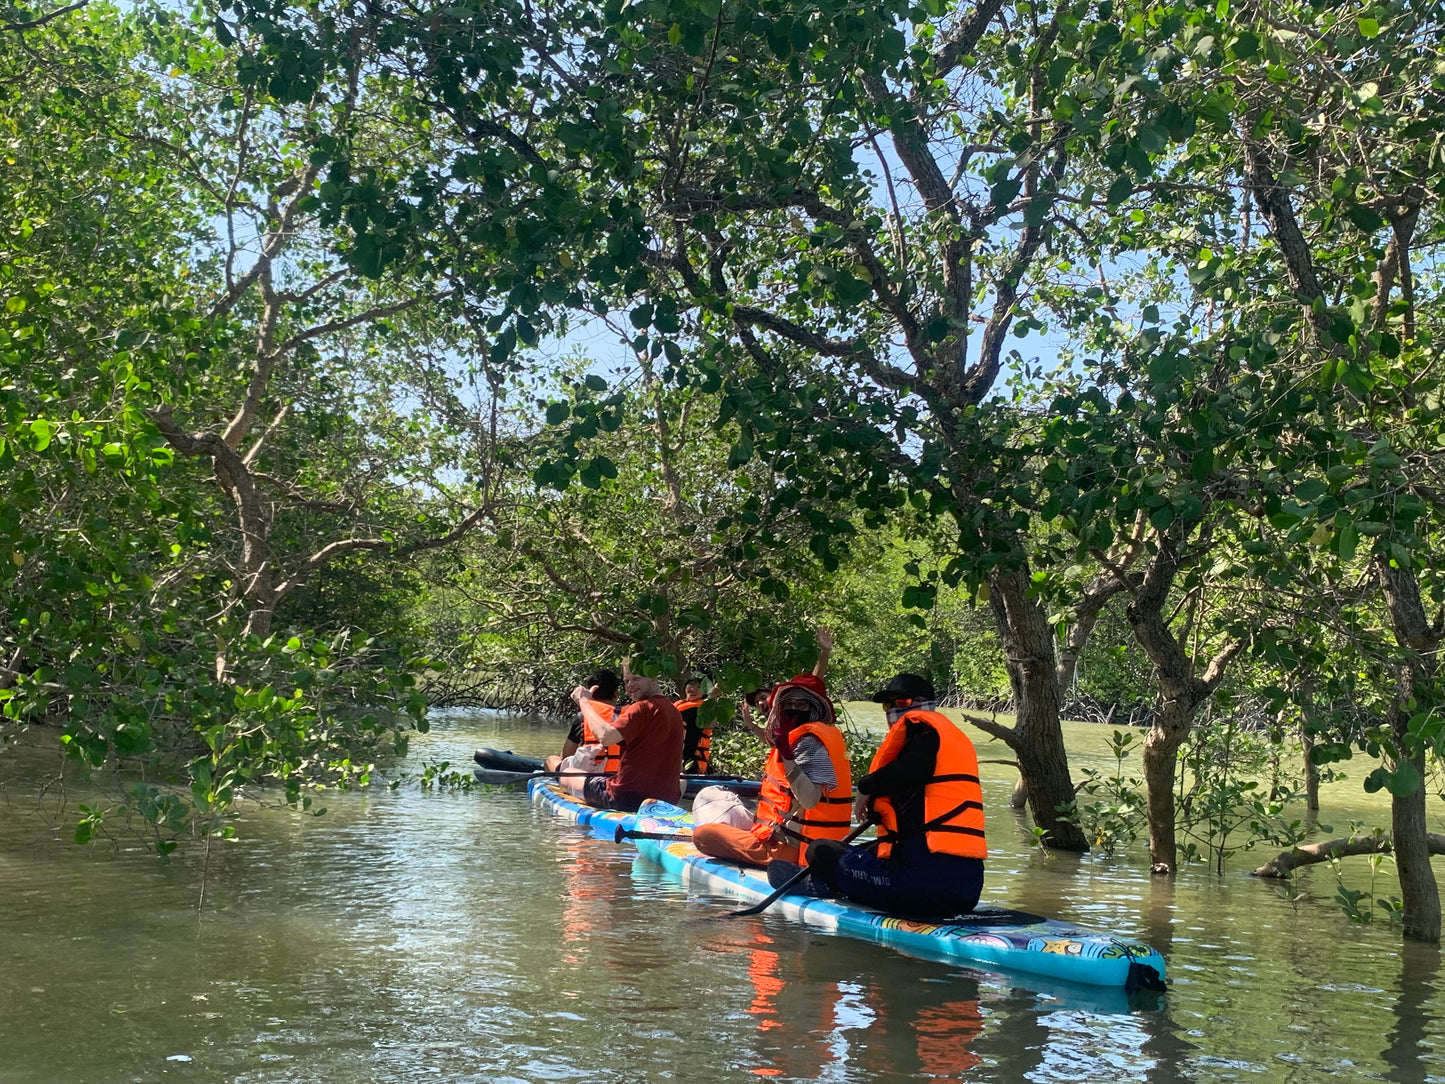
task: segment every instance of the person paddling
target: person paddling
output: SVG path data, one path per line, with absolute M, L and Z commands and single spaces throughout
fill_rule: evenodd
M 982 890 L 986 850 L 983 808 L 976 753 L 969 738 L 937 709 L 933 686 L 923 677 L 906 673 L 895 676 L 872 699 L 884 705 L 890 727 L 866 774 L 858 780 L 854 812 L 860 820 L 877 816 L 881 843 L 845 850 L 827 840 L 812 844 L 807 855 L 814 880 L 820 879 L 839 895 L 889 913 L 907 917 L 935 917 L 969 913 L 976 905 Z
M 653 679 L 632 672 L 628 663 L 623 661 L 623 684 L 632 702 L 608 722 L 587 687 L 577 686 L 571 694 L 583 715 L 586 725 L 604 746 L 621 745 L 617 774 L 611 777 L 563 769 L 558 781 L 586 803 L 599 808 L 634 811 L 648 798 L 677 803 L 681 795 L 680 773 L 685 726 L 679 713 Z
M 772 693 L 766 733 L 770 751 L 766 760 L 756 818 L 749 818 L 735 799 L 727 822 L 700 824 L 693 830 L 692 843 L 703 854 L 761 868 L 776 860 L 795 865 L 806 858 L 804 848 L 815 839 L 841 840 L 848 833 L 852 799 L 851 771 L 843 738 L 836 725 L 833 708 L 821 681 L 813 675 L 801 675 L 778 686 Z M 710 787 L 699 794 L 693 809 L 713 798 Z

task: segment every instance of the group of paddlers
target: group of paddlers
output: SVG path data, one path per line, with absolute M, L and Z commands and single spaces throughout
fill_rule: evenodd
M 774 888 L 793 880 L 794 890 L 825 898 L 843 897 L 896 915 L 922 917 L 967 913 L 980 897 L 986 848 L 977 756 L 970 739 L 938 709 L 931 682 L 915 674 L 899 673 L 872 697 L 883 706 L 890 726 L 865 775 L 853 781 L 844 738 L 824 682 L 831 639 L 824 631 L 822 656 L 816 669 L 746 697 L 741 707 L 743 721 L 761 735 L 769 747 L 755 813 L 725 786 L 703 788 L 695 797 L 692 843 L 700 852 L 727 861 L 766 869 Z M 624 662 L 621 682 L 631 703 L 617 708 L 618 676 L 602 669 L 572 691 L 580 713 L 560 757 L 548 758 L 547 768 L 581 800 L 596 807 L 634 811 L 647 799 L 679 800 L 679 766 L 701 775 L 707 771 L 711 729 L 696 720 L 704 701 L 701 683 L 688 682 L 680 702 L 668 698 L 654 679 L 635 673 Z M 878 825 L 874 839 L 848 846 L 869 823 Z M 752 723 L 752 710 L 763 713 L 763 725 Z

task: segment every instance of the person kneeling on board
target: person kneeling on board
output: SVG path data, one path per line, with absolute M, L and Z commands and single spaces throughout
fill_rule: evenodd
M 632 702 L 609 721 L 587 687 L 579 686 L 572 691 L 587 726 L 603 747 L 621 745 L 616 775 L 609 776 L 579 771 L 574 754 L 572 767 L 562 766 L 559 782 L 580 799 L 597 808 L 634 811 L 648 798 L 675 803 L 681 798 L 680 769 L 685 728 L 681 716 L 653 679 L 632 672 L 627 662 L 623 663 L 623 683 Z
M 575 716 L 564 744 L 560 761 L 555 758 L 548 758 L 546 767 L 550 772 L 565 767 L 585 765 L 587 771 L 598 771 L 605 775 L 616 775 L 620 758 L 620 747 L 616 745 L 603 746 L 591 731 L 580 709 Z M 611 723 L 616 713 L 616 700 L 622 679 L 614 672 L 606 668 L 597 670 L 584 684 L 593 704 L 606 722 Z M 567 765 L 567 758 L 584 751 L 584 759 L 571 765 Z
M 693 832 L 692 843 L 702 854 L 763 868 L 777 860 L 793 865 L 805 859 L 807 845 L 814 840 L 839 840 L 848 833 L 852 799 L 851 773 L 843 738 L 835 723 L 833 708 L 819 679 L 804 674 L 776 687 L 771 698 L 766 734 L 771 749 L 766 760 L 756 817 L 750 816 L 735 796 L 718 788 L 704 788 L 694 802 L 694 818 L 722 817 L 713 823 L 699 823 Z M 724 810 L 699 814 L 699 806 Z
M 954 723 L 937 711 L 932 683 L 916 675 L 900 673 L 872 698 L 885 706 L 890 727 L 866 774 L 858 780 L 855 810 L 860 819 L 875 818 L 880 826 L 879 844 L 847 848 L 825 841 L 812 845 L 808 857 L 814 880 L 823 880 L 836 894 L 889 913 L 907 917 L 937 917 L 968 913 L 975 907 L 982 891 L 986 844 L 977 757 L 972 743 Z

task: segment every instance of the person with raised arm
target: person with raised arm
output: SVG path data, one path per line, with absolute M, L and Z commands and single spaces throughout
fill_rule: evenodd
M 616 775 L 620 758 L 620 746 L 603 746 L 592 733 L 579 709 L 575 716 L 564 744 L 561 756 L 563 761 L 582 750 L 598 747 L 587 754 L 587 763 L 607 775 Z M 598 670 L 584 682 L 594 706 L 607 722 L 611 722 L 616 712 L 616 702 L 622 679 L 615 672 L 604 668 Z M 556 765 L 548 764 L 548 770 L 556 770 Z
M 698 794 L 694 807 L 715 801 L 733 806 L 726 818 L 695 826 L 691 842 L 701 853 L 746 865 L 764 867 L 777 860 L 795 866 L 804 861 L 808 844 L 817 839 L 841 839 L 848 833 L 852 799 L 851 771 L 843 738 L 836 725 L 833 708 L 820 679 L 813 675 L 800 675 L 773 690 L 765 732 L 769 747 L 756 816 L 750 818 L 732 795 L 710 793 L 716 788 L 708 788 Z
M 760 740 L 767 741 L 767 721 L 772 690 L 760 687 L 745 694 L 739 706 L 742 724 Z M 818 656 L 811 674 L 820 684 L 819 692 L 827 696 L 821 684 L 825 681 L 834 644 L 834 637 L 831 627 L 821 624 L 816 633 L 819 650 Z M 754 722 L 753 711 L 759 712 L 762 722 Z
M 571 692 L 587 726 L 603 746 L 621 746 L 616 774 L 610 776 L 577 770 L 574 766 L 560 766 L 559 782 L 583 801 L 598 808 L 634 811 L 648 798 L 677 803 L 682 793 L 680 778 L 685 727 L 681 715 L 652 678 L 632 672 L 629 662 L 623 661 L 623 684 L 632 702 L 608 720 L 588 688 L 579 685 Z M 558 770 L 552 757 L 548 759 L 549 770 Z

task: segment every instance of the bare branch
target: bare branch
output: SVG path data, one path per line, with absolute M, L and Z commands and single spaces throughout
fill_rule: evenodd
M 0 23 L 0 32 L 22 32 L 42 27 L 57 18 L 88 6 L 89 0 L 77 0 L 79 1 L 28 21 Z

